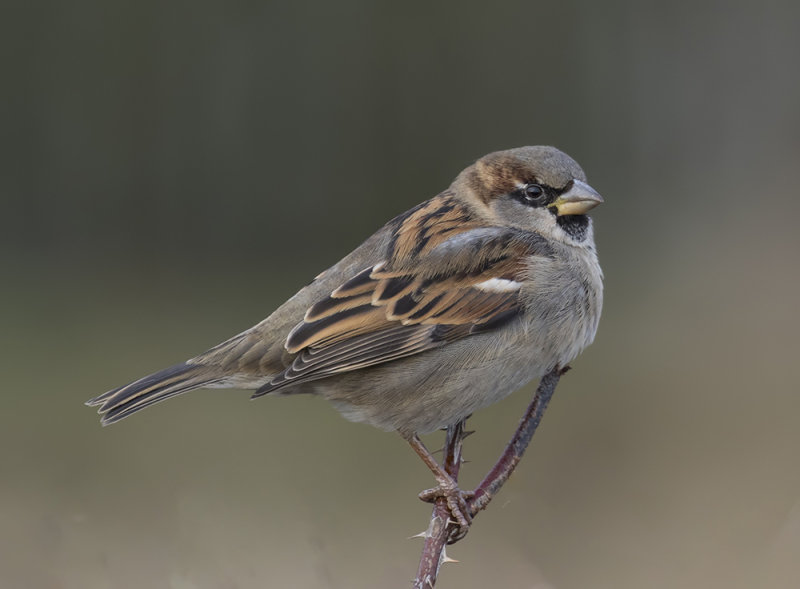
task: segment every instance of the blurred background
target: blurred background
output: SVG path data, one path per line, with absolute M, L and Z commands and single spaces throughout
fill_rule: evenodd
M 3 90 L 0 105 L 0 219 L 2 395 L 0 399 L 0 586 L 12 588 L 94 588 L 405 587 L 415 573 L 422 542 L 406 539 L 426 527 L 431 509 L 415 497 L 433 478 L 399 437 L 347 422 L 319 398 L 266 398 L 250 404 L 242 391 L 199 391 L 106 429 L 83 403 L 87 398 L 193 355 L 252 325 L 391 217 L 444 189 L 461 169 L 488 151 L 528 144 L 555 144 L 576 158 L 607 202 L 593 214 L 606 281 L 606 305 L 598 337 L 564 379 L 520 469 L 466 539 L 448 552 L 462 563 L 443 568 L 441 587 L 598 588 L 779 588 L 800 586 L 800 405 L 798 363 L 800 96 L 800 5 L 796 2 L 459 2 L 400 4 L 362 2 L 47 1 L 6 5 L 0 27 Z M 472 418 L 462 481 L 475 485 L 502 449 L 535 388 L 531 385 Z

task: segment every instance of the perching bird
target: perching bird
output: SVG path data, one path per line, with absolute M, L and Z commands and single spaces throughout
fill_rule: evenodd
M 327 398 L 346 418 L 401 433 L 435 473 L 440 488 L 425 498 L 446 495 L 452 511 L 459 512 L 453 498 L 455 483 L 432 459 L 416 436 L 454 424 L 558 366 L 567 366 L 594 338 L 602 307 L 602 274 L 596 255 L 591 219 L 585 214 L 604 199 L 586 183 L 585 173 L 573 159 L 553 147 L 531 146 L 488 154 L 460 173 L 447 190 L 393 219 L 255 326 L 191 359 L 94 398 L 86 404 L 99 407 L 103 424 L 110 424 L 168 398 L 202 387 L 256 389 L 253 395 L 311 393 Z

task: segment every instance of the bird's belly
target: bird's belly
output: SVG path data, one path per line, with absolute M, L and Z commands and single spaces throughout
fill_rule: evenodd
M 512 346 L 499 346 L 493 334 L 475 336 L 450 344 L 438 354 L 422 354 L 376 367 L 314 382 L 314 391 L 328 399 L 348 420 L 365 422 L 382 429 L 424 434 L 448 426 L 473 413 L 498 401 L 532 380 L 540 377 L 557 363 L 557 358 L 540 347 L 539 343 L 520 330 L 511 336 Z

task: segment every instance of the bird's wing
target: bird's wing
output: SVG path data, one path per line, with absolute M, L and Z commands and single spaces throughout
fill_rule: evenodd
M 398 221 L 385 260 L 362 270 L 308 308 L 302 321 L 291 330 L 285 342 L 286 351 L 295 356 L 290 366 L 266 385 L 257 390 L 254 396 L 266 394 L 287 386 L 384 363 L 439 347 L 457 339 L 495 328 L 517 317 L 522 311 L 519 294 L 532 255 L 549 256 L 551 252 L 544 239 L 537 235 L 508 228 L 477 226 L 445 222 L 429 222 L 421 233 L 420 224 L 431 212 L 420 214 L 417 208 Z

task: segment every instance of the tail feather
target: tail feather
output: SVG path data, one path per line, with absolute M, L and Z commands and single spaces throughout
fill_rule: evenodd
M 86 402 L 87 406 L 99 406 L 98 412 L 102 417 L 102 425 L 109 425 L 153 404 L 195 389 L 216 384 L 221 380 L 206 366 L 195 364 L 182 363 L 155 373 L 113 390 L 107 392 Z

